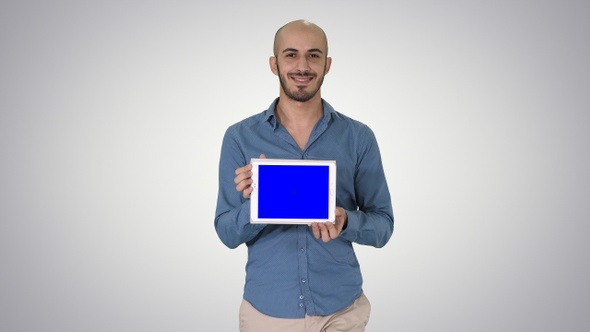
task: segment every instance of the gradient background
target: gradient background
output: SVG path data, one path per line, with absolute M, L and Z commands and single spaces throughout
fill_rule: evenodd
M 246 256 L 245 246 L 230 251 L 219 242 L 213 227 L 217 188 L 217 166 L 222 135 L 229 125 L 266 108 L 278 94 L 278 82 L 267 66 L 275 30 L 288 21 L 304 17 L 321 25 L 328 34 L 333 65 L 324 85 L 323 96 L 338 110 L 373 127 L 380 144 L 396 215 L 396 232 L 383 250 L 356 246 L 373 312 L 368 331 L 590 331 L 590 204 L 590 3 L 583 1 L 319 1 L 280 2 L 276 1 L 1 1 L 0 8 L 0 331 L 236 331 Z

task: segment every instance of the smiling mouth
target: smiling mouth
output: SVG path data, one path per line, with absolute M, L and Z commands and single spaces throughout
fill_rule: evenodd
M 297 84 L 306 85 L 312 81 L 313 77 L 313 75 L 290 75 L 291 79 L 297 83 Z

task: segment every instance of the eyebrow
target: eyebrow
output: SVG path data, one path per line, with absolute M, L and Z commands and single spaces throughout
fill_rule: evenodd
M 322 50 L 321 50 L 317 48 L 313 48 L 315 49 L 310 49 L 306 52 L 311 53 L 316 52 L 322 54 L 323 54 Z M 298 52 L 298 50 L 293 48 L 287 48 L 281 53 L 292 52 Z

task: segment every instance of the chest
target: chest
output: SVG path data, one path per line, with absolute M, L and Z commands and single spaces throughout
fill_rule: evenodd
M 304 151 L 310 138 L 311 134 L 313 130 L 313 127 L 307 128 L 285 128 L 289 134 L 293 139 L 301 151 Z

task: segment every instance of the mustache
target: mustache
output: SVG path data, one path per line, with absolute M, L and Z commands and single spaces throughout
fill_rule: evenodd
M 304 77 L 315 76 L 315 74 L 309 71 L 297 71 L 289 73 L 289 75 L 302 76 Z

